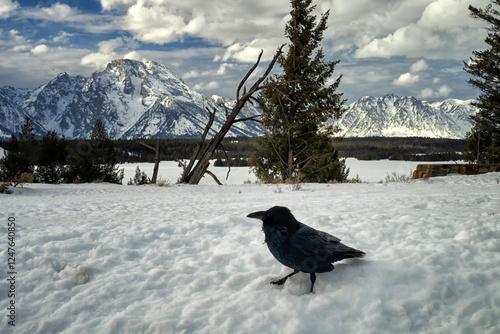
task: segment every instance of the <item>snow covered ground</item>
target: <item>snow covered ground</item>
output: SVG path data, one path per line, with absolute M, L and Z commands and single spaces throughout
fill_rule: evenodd
M 393 174 L 410 176 L 418 164 L 431 164 L 439 162 L 426 162 L 404 161 L 389 160 L 371 161 L 365 161 L 352 158 L 346 158 L 346 166 L 350 169 L 349 178 L 355 178 L 358 176 L 363 182 L 377 182 L 384 181 L 387 175 Z M 247 168 L 231 168 L 228 179 L 226 180 L 228 173 L 227 167 L 211 167 L 209 168 L 223 184 L 241 184 L 245 182 L 254 182 L 257 180 L 254 174 Z M 179 167 L 177 162 L 167 161 L 161 161 L 159 167 L 159 177 L 172 183 L 176 183 L 182 172 L 182 167 Z M 121 169 L 122 167 L 126 173 L 122 184 L 126 184 L 135 174 L 136 167 L 140 168 L 141 172 L 145 172 L 150 178 L 152 174 L 154 165 L 151 163 L 128 163 L 117 166 Z M 214 180 L 207 175 L 201 182 L 201 184 L 214 184 Z M 449 164 L 454 162 L 445 162 Z
M 113 185 L 107 184 L 54 185 L 28 184 L 9 195 L 0 195 L 0 255 L 0 333 L 11 333 L 7 315 L 10 300 L 15 300 L 16 333 L 391 333 L 500 333 L 500 173 L 493 173 L 477 176 L 452 176 L 402 183 L 378 183 L 388 172 L 386 162 L 363 162 L 350 171 L 366 181 L 369 171 L 374 182 L 357 184 L 305 184 L 296 192 L 286 185 L 242 184 L 252 177 L 245 168 L 233 168 L 228 185 L 218 186 L 209 178 L 199 186 L 175 185 L 170 187 Z M 269 285 L 270 281 L 292 272 L 276 261 L 268 251 L 258 221 L 245 218 L 248 213 L 275 205 L 286 205 L 300 221 L 339 237 L 345 243 L 366 252 L 367 258 L 337 262 L 334 271 L 317 275 L 314 294 L 309 294 L 309 275 L 299 274 L 290 278 L 284 286 Z M 14 217 L 16 225 L 15 299 L 8 297 L 7 228 L 9 217 Z M 161 169 L 169 164 L 161 162 L 160 175 L 174 182 L 179 175 Z M 133 176 L 136 165 L 131 163 L 128 178 Z M 225 170 L 221 168 L 219 178 L 225 178 Z M 403 165 L 401 173 L 409 173 Z

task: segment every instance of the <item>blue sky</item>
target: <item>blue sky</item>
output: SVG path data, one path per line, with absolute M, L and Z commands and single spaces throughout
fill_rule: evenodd
M 234 98 L 235 90 L 241 79 L 255 61 L 260 50 L 264 50 L 264 60 L 270 60 L 278 46 L 286 42 L 283 34 L 290 10 L 290 0 L 84 0 L 54 1 L 0 0 L 0 86 L 10 85 L 19 88 L 34 88 L 46 83 L 62 71 L 74 75 L 88 75 L 97 70 L 103 70 L 109 61 L 120 58 L 153 60 L 163 64 L 182 77 L 190 88 L 208 95 L 216 94 Z M 318 14 L 330 9 L 329 27 L 324 35 L 323 48 L 328 60 L 340 60 L 335 73 L 343 76 L 338 92 L 343 93 L 350 103 L 365 95 L 380 96 L 390 93 L 413 96 L 427 100 L 443 100 L 447 98 L 471 99 L 480 93 L 467 83 L 468 75 L 463 70 L 463 62 L 468 60 L 474 50 L 487 49 L 485 24 L 469 17 L 468 4 L 484 9 L 490 0 L 315 0 Z

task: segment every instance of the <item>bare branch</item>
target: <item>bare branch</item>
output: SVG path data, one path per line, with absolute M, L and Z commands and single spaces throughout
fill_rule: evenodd
M 138 143 L 154 151 L 156 151 L 156 148 L 147 144 L 146 143 L 142 141 L 138 141 Z
M 221 147 L 226 159 L 226 166 L 228 167 L 228 171 L 226 176 L 226 180 L 228 180 L 229 175 L 231 171 L 230 161 L 226 151 L 222 143 L 219 143 L 220 148 Z
M 177 161 L 178 163 L 183 169 L 184 170 L 186 170 L 186 166 L 184 162 L 179 159 L 175 159 L 176 163 Z
M 206 170 L 205 173 L 209 175 L 215 180 L 218 185 L 222 185 L 222 184 L 216 176 L 216 175 L 211 172 L 212 171 Z
M 252 116 L 244 118 L 236 119 L 234 122 L 234 123 L 246 121 L 250 120 L 260 123 L 262 123 L 262 121 L 255 118 L 263 116 L 261 115 L 255 115 L 253 116 Z
M 240 83 L 237 90 L 237 100 L 235 106 L 226 116 L 226 120 L 220 129 L 210 141 L 203 152 L 201 152 L 201 146 L 204 144 L 206 136 L 213 123 L 215 115 L 215 108 L 206 127 L 201 139 L 198 143 L 197 147 L 180 181 L 181 183 L 198 184 L 205 173 L 209 173 L 208 168 L 214 153 L 234 123 L 241 121 L 236 119 L 247 101 L 253 99 L 252 94 L 259 90 L 262 83 L 270 73 L 274 65 L 280 56 L 284 45 L 282 45 L 277 51 L 264 74 L 260 77 L 248 91 L 245 87 L 243 96 L 240 97 L 240 91 L 259 64 L 263 53 L 261 50 L 257 61 L 248 72 Z M 255 116 L 247 119 L 254 119 Z M 195 166 L 195 160 L 198 160 Z
M 258 57 L 257 61 L 252 67 L 241 81 L 237 89 L 237 102 L 240 98 L 239 97 L 240 94 L 239 93 L 241 89 L 241 88 L 251 75 L 258 66 L 260 62 L 263 52 L 263 50 L 262 49 Z

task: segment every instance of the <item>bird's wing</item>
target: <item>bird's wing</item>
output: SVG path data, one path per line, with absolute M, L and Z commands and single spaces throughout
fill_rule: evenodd
M 327 251 L 336 249 L 340 245 L 342 245 L 339 238 L 336 237 L 325 232 L 319 231 L 307 226 L 303 226 L 298 230 L 294 233 L 290 239 L 291 244 L 298 249 L 299 249 L 306 255 L 310 256 L 315 255 L 319 252 Z

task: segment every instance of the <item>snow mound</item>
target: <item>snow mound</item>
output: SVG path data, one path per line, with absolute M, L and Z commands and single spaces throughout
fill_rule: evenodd
M 68 280 L 72 282 L 75 286 L 84 284 L 89 281 L 89 269 L 82 265 L 78 263 L 69 262 L 69 263 L 64 264 L 60 271 L 55 275 L 57 279 L 64 280 Z

